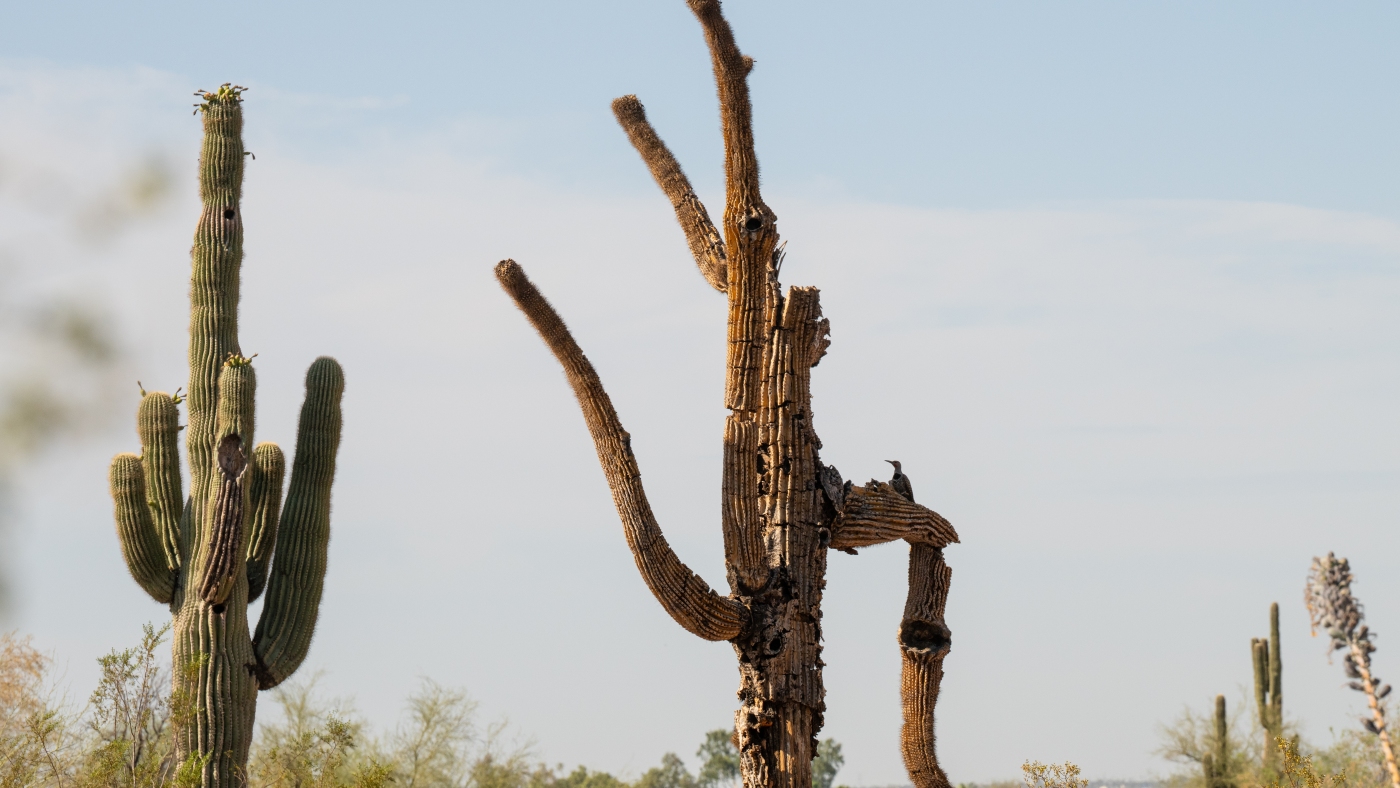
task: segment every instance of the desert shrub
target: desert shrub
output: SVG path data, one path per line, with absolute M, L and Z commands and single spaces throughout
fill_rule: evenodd
M 1026 761 L 1022 767 L 1024 788 L 1087 788 L 1088 780 L 1080 777 L 1080 767 L 1070 762 L 1062 764 L 1046 764 L 1036 761 Z
M 1213 714 L 1199 713 L 1188 707 L 1172 724 L 1159 726 L 1160 746 L 1156 753 L 1167 760 L 1184 767 L 1162 781 L 1167 788 L 1208 788 L 1202 768 L 1202 761 L 1217 750 L 1217 736 Z M 1248 746 L 1246 737 L 1241 735 L 1243 724 L 1240 711 L 1244 704 L 1235 704 L 1234 711 L 1227 717 L 1225 781 L 1238 786 L 1257 786 L 1260 761 L 1258 748 Z
M 1311 759 L 1317 771 L 1326 774 L 1344 774 L 1348 785 L 1352 788 L 1386 788 L 1391 784 L 1378 736 L 1367 731 L 1349 730 L 1334 736 L 1333 742 L 1328 747 L 1312 751 Z
M 146 626 L 141 642 L 133 648 L 113 651 L 99 659 L 100 679 L 85 708 L 75 712 L 47 683 L 52 661 L 34 649 L 29 640 L 11 634 L 0 637 L 0 788 L 189 788 L 199 784 L 201 762 L 196 757 L 179 764 L 175 759 L 170 722 L 181 713 L 188 713 L 189 702 L 168 695 L 169 677 L 157 656 L 167 630 Z
M 317 691 L 318 675 L 304 682 L 290 682 L 268 694 L 275 713 L 262 716 L 250 754 L 246 779 L 248 788 L 480 788 L 731 788 L 739 781 L 739 756 L 726 729 L 708 732 L 697 754 L 701 760 L 700 776 L 690 774 L 680 756 L 670 752 L 633 782 L 580 766 L 571 771 L 539 761 L 530 743 L 515 741 L 506 723 L 478 725 L 478 706 L 465 692 L 425 680 L 408 700 L 403 720 L 381 736 L 374 736 L 349 703 L 327 699 Z M 85 707 L 75 711 L 49 687 L 50 659 L 17 634 L 0 634 L 0 788 L 198 788 L 204 763 L 197 755 L 177 762 L 173 732 L 183 717 L 197 712 L 198 699 L 171 693 L 171 675 L 159 656 L 169 628 L 147 625 L 137 646 L 111 652 L 99 660 L 100 680 Z M 830 788 L 844 760 L 839 743 L 822 740 L 813 763 L 813 788 Z M 197 672 L 203 665 L 197 661 L 178 669 Z
M 1347 788 L 1348 782 L 1347 776 L 1343 771 L 1330 774 L 1318 769 L 1312 758 L 1301 754 L 1294 743 L 1280 737 L 1276 741 L 1282 753 L 1282 769 L 1278 779 L 1269 784 L 1268 788 Z

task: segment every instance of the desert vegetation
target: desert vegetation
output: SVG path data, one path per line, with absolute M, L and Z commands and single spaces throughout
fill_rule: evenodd
M 1251 639 L 1250 648 L 1254 674 L 1253 702 L 1246 711 L 1229 712 L 1225 696 L 1217 695 L 1210 714 L 1187 709 L 1177 720 L 1161 728 L 1162 745 L 1158 753 L 1167 760 L 1187 767 L 1168 778 L 1169 784 L 1183 788 L 1245 788 L 1249 786 L 1400 786 L 1388 729 L 1386 700 L 1391 690 L 1372 669 L 1371 656 L 1376 650 L 1362 607 L 1350 588 L 1353 579 L 1348 561 L 1330 554 L 1313 559 L 1304 588 L 1304 601 L 1313 624 L 1313 634 L 1326 636 L 1327 652 L 1344 651 L 1342 669 L 1350 680 L 1349 687 L 1365 696 L 1369 713 L 1359 718 L 1357 728 L 1334 732 L 1332 742 L 1320 745 L 1303 742 L 1296 722 L 1285 717 L 1278 603 L 1269 608 L 1269 637 Z
M 731 721 L 705 734 L 690 762 L 673 752 L 637 775 L 550 764 L 506 722 L 484 722 L 468 692 L 424 679 L 396 725 L 370 724 L 347 702 L 319 694 L 316 677 L 297 674 L 311 648 L 324 590 L 345 375 L 335 358 L 310 363 L 291 464 L 277 443 L 255 442 L 255 354 L 245 355 L 238 332 L 243 246 L 244 88 L 230 83 L 196 94 L 203 132 L 198 174 L 201 209 L 191 254 L 187 389 L 142 391 L 136 422 L 141 452 L 117 454 L 108 474 L 117 536 L 130 578 L 155 602 L 170 609 L 169 622 L 148 625 L 135 644 L 103 656 L 97 686 L 77 697 L 54 676 L 54 658 L 14 631 L 0 637 L 0 788 L 736 788 L 834 788 L 845 759 L 838 741 L 820 738 L 826 718 L 822 610 L 829 556 L 898 541 L 907 545 L 907 597 L 889 647 L 900 654 L 900 753 L 914 788 L 950 788 L 937 751 L 936 711 L 953 637 L 945 616 L 953 575 L 943 552 L 960 539 L 949 520 L 916 499 L 913 479 L 895 459 L 891 478 L 857 484 L 823 459 L 812 406 L 812 374 L 831 346 L 818 288 L 781 286 L 785 252 L 774 211 L 762 198 L 748 78 L 756 62 L 742 51 L 718 0 L 688 0 L 708 48 L 718 96 L 724 149 L 724 206 L 716 223 L 634 94 L 612 101 L 613 116 L 672 207 L 703 281 L 727 300 L 719 520 L 727 592 L 715 589 L 674 552 L 648 502 L 632 440 L 594 367 L 562 318 L 516 260 L 499 261 L 494 276 L 564 369 L 612 494 L 627 548 L 647 588 L 675 623 L 700 639 L 731 644 L 739 667 L 738 707 Z M 1303 592 L 1313 627 L 1368 710 L 1355 728 L 1337 732 L 1330 743 L 1309 742 L 1288 714 L 1279 604 L 1267 609 L 1267 634 L 1240 633 L 1240 663 L 1247 638 L 1254 692 L 1233 704 L 1223 693 L 1162 727 L 1160 756 L 1180 769 L 1163 781 L 1172 788 L 1400 788 L 1388 686 L 1378 675 L 1376 637 L 1354 592 L 1350 563 L 1330 553 L 1314 559 Z M 105 403 L 117 349 L 91 313 L 53 303 L 17 322 L 38 359 L 91 378 L 75 397 L 40 373 L 0 377 L 0 507 L 12 468 Z M 1025 788 L 1090 788 L 1078 764 L 1025 762 Z M 273 714 L 256 715 L 262 691 L 269 691 Z
M 677 753 L 665 753 L 657 765 L 631 777 L 543 762 L 536 754 L 537 745 L 516 735 L 507 722 L 483 723 L 476 704 L 465 691 L 424 680 L 417 692 L 407 699 L 399 724 L 376 731 L 347 701 L 324 697 L 314 676 L 282 685 L 269 695 L 274 709 L 255 730 L 246 769 L 236 774 L 240 784 L 256 788 L 376 788 L 393 785 L 408 788 L 734 788 L 740 777 L 739 757 L 727 728 L 708 732 L 695 754 L 694 773 Z M 179 689 L 189 682 L 173 682 L 163 655 L 168 626 L 147 626 L 138 644 L 102 656 L 99 684 L 82 703 L 70 697 L 55 682 L 52 658 L 15 633 L 0 634 L 0 788 L 191 788 L 203 784 L 205 756 L 181 753 L 177 736 L 199 711 L 199 700 Z M 833 788 L 844 760 L 839 743 L 827 738 L 818 744 L 813 770 L 815 788 Z

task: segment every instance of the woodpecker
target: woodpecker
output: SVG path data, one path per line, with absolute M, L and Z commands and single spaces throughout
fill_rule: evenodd
M 902 472 L 902 467 L 900 461 L 886 461 L 894 466 L 894 474 L 889 483 L 894 490 L 910 501 L 914 501 L 914 497 L 911 483 L 907 475 Z

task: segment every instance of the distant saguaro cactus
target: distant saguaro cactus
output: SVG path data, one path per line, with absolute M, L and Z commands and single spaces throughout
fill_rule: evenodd
M 855 552 L 856 548 L 903 539 L 910 543 L 909 593 L 897 639 L 903 656 L 903 755 L 917 788 L 942 788 L 949 783 L 935 755 L 934 708 L 952 638 L 943 618 L 951 575 L 941 550 L 958 536 L 945 519 L 878 480 L 856 487 L 821 462 L 811 411 L 810 371 L 827 351 L 829 324 L 822 316 L 817 288 L 793 287 L 784 296 L 777 278 L 783 258 L 773 211 L 761 200 L 747 81 L 754 62 L 739 51 L 718 0 L 687 0 L 705 32 L 718 88 L 725 153 L 726 201 L 720 228 L 716 228 L 673 155 L 654 131 L 635 95 L 615 100 L 612 111 L 673 206 L 700 271 L 711 286 L 727 295 L 729 307 L 720 516 L 730 594 L 721 597 L 677 557 L 666 541 L 645 496 L 631 444 L 596 373 L 559 316 L 513 260 L 500 262 L 497 277 L 563 366 L 589 427 L 631 550 L 645 582 L 669 615 L 686 630 L 706 640 L 731 642 L 738 657 L 741 677 L 735 735 L 745 788 L 808 788 L 825 706 L 821 654 L 821 603 L 828 549 Z
M 1211 743 L 1213 751 L 1203 755 L 1201 762 L 1206 788 L 1234 788 L 1235 784 L 1230 774 L 1230 758 L 1228 732 L 1228 722 L 1226 712 L 1226 701 L 1224 695 L 1217 695 L 1215 700 L 1214 721 L 1214 735 Z
M 192 252 L 187 449 L 192 493 L 183 496 L 178 445 L 178 394 L 145 393 L 136 419 L 143 454 L 120 454 L 112 462 L 110 477 L 120 547 L 132 576 L 156 601 L 169 604 L 173 616 L 174 692 L 195 704 L 195 712 L 175 720 L 177 752 L 182 761 L 200 764 L 204 788 L 232 788 L 243 785 L 258 690 L 276 686 L 299 667 L 309 648 L 319 608 L 326 565 L 331 487 L 341 430 L 342 369 L 334 359 L 321 357 L 308 370 L 289 490 L 283 506 L 284 456 L 275 443 L 254 444 L 254 370 L 239 348 L 237 325 L 243 233 L 240 206 L 245 150 L 242 141 L 241 88 L 228 85 L 202 95 L 204 138 L 200 164 L 201 213 Z M 255 634 L 249 635 L 246 606 L 264 591 L 268 591 Z
M 1282 686 L 1281 679 L 1281 653 L 1279 633 L 1279 609 L 1277 603 L 1272 603 L 1270 609 L 1270 634 L 1268 638 L 1253 638 L 1251 644 L 1253 661 L 1256 705 L 1261 726 L 1266 734 L 1262 757 L 1262 762 L 1266 770 L 1276 771 L 1279 755 L 1277 740 L 1283 736 Z
M 1326 557 L 1315 557 L 1312 563 L 1305 592 L 1305 601 L 1311 618 L 1314 637 L 1317 629 L 1322 629 L 1330 637 L 1329 652 L 1343 649 L 1347 651 L 1343 664 L 1351 688 L 1366 695 L 1372 715 L 1360 719 L 1364 728 L 1378 736 L 1394 788 L 1400 788 L 1400 774 L 1381 702 L 1391 691 L 1390 685 L 1384 685 L 1371 668 L 1371 654 L 1377 649 L 1372 643 L 1369 627 L 1365 625 L 1363 607 L 1351 592 L 1352 577 L 1347 559 L 1338 559 L 1330 551 Z

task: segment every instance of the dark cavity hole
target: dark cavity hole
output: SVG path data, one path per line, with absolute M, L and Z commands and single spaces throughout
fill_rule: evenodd
M 774 638 L 769 644 L 769 650 L 775 653 L 780 651 L 782 647 L 782 642 L 780 638 Z
M 213 606 L 212 610 L 215 614 L 219 615 L 223 615 L 226 606 L 223 604 L 218 604 Z
M 943 625 L 931 622 L 919 621 L 912 621 L 905 624 L 901 629 L 899 636 L 901 644 L 909 648 L 937 651 L 950 645 L 951 637 L 950 631 Z
M 236 434 L 231 434 L 224 437 L 217 448 L 217 458 L 220 468 L 226 475 L 236 478 L 242 474 L 246 466 L 246 459 L 241 447 L 241 438 Z
M 745 229 L 750 232 L 754 232 L 762 228 L 763 224 L 762 218 L 757 216 L 748 218 L 745 224 Z
M 235 216 L 235 211 L 231 208 L 227 208 L 223 213 L 224 218 L 227 220 L 232 220 Z

